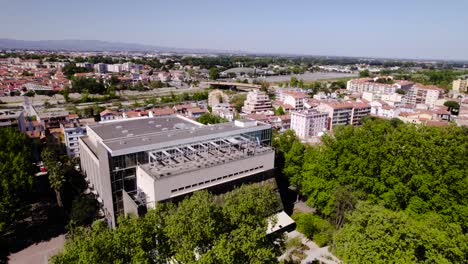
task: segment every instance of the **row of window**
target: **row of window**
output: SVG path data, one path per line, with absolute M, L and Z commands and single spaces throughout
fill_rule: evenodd
M 261 166 L 242 171 L 227 175 L 213 179 L 187 186 L 176 189 L 171 190 L 171 194 L 172 193 L 186 189 L 194 188 L 194 187 L 206 184 L 224 179 L 239 175 L 240 174 L 245 173 L 259 169 L 261 169 L 265 166 Z

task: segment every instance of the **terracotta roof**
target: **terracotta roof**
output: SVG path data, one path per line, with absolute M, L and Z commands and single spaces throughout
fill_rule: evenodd
M 105 110 L 100 113 L 100 116 L 109 115 L 107 114 L 116 115 L 118 114 L 116 112 L 109 109 L 107 109 Z
M 174 114 L 174 110 L 171 108 L 154 108 L 150 111 L 152 111 L 154 116 L 161 116 L 170 115 Z
M 195 113 L 204 113 L 207 111 L 198 107 L 194 107 L 194 108 L 187 109 L 188 112 Z
M 248 117 L 247 118 L 259 121 L 266 121 L 268 118 L 268 116 L 259 114 L 250 114 L 246 116 Z

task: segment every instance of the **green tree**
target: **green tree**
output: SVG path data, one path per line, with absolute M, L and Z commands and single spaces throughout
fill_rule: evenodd
M 370 77 L 370 73 L 369 70 L 365 69 L 367 70 L 360 71 L 359 73 L 359 77 L 362 78 Z
M 70 215 L 70 221 L 72 225 L 76 225 L 80 226 L 87 225 L 91 224 L 96 217 L 97 212 L 99 207 L 97 200 L 93 196 L 89 195 L 80 195 L 73 200 Z
M 183 263 L 276 263 L 279 252 L 274 242 L 281 243 L 281 237 L 267 235 L 267 218 L 278 210 L 279 198 L 272 184 L 255 184 L 247 186 L 242 186 L 217 198 L 206 191 L 199 191 L 175 205 L 169 203 L 157 205 L 155 209 L 151 210 L 143 217 L 119 217 L 116 229 L 107 228 L 104 223 L 99 221 L 94 223 L 90 228 L 79 227 L 72 230 L 63 251 L 51 259 L 52 263 L 166 263 L 170 262 Z
M 227 120 L 218 116 L 208 112 L 203 114 L 199 117 L 196 120 L 196 121 L 206 125 L 207 124 L 214 124 L 226 122 Z
M 59 162 L 56 154 L 52 149 L 46 148 L 41 152 L 41 157 L 47 169 L 48 173 L 49 184 L 56 194 L 57 205 L 60 207 L 63 207 L 62 198 L 62 194 L 61 194 L 65 180 L 65 177 L 61 162 Z
M 33 161 L 31 143 L 28 138 L 17 130 L 9 128 L 0 129 L 0 235 L 8 231 L 23 217 L 27 210 L 27 199 L 28 193 L 31 189 L 33 181 L 34 166 L 32 164 Z
M 458 102 L 454 101 L 446 101 L 444 104 L 444 106 L 448 107 L 448 111 L 449 111 L 454 114 L 458 114 L 458 112 L 460 108 L 460 104 Z
M 246 99 L 247 94 L 237 94 L 233 96 L 231 100 L 231 103 L 234 104 L 234 108 L 237 112 L 241 112 L 243 106 Z
M 212 67 L 211 69 L 210 67 L 209 74 L 209 78 L 212 80 L 217 80 L 219 77 L 219 69 L 216 67 Z
M 402 211 L 396 212 L 386 209 L 381 206 L 364 203 L 358 205 L 357 210 L 350 215 L 347 224 L 335 234 L 332 251 L 346 263 L 462 263 L 467 261 L 468 243 L 468 238 L 459 225 L 452 223 L 447 223 L 439 216 L 431 214 L 415 218 Z
M 305 148 L 303 144 L 298 140 L 296 140 L 292 143 L 291 147 L 287 153 L 285 153 L 285 168 L 284 166 L 283 172 L 288 178 L 292 177 L 301 173 L 302 169 L 303 161 L 303 157 Z
M 284 115 L 285 115 L 285 112 L 282 106 L 280 106 L 276 109 L 275 114 L 279 116 Z
M 305 235 L 308 239 L 313 239 L 315 243 L 322 247 L 332 242 L 333 238 L 333 234 L 335 230 L 331 224 L 319 216 L 315 214 L 309 213 L 295 213 L 292 217 L 295 221 L 297 230 Z

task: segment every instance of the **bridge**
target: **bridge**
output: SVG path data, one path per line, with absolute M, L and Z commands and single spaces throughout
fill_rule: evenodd
M 249 91 L 252 89 L 260 89 L 262 85 L 244 83 L 232 82 L 226 82 L 212 81 L 208 81 L 206 82 L 202 82 L 201 81 L 200 86 L 210 86 L 222 88 L 223 87 L 229 88 L 234 87 L 239 90 L 244 90 Z

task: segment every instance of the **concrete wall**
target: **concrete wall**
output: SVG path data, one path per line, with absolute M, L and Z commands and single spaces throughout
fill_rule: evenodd
M 147 206 L 153 208 L 156 202 L 172 198 L 199 190 L 205 189 L 213 186 L 222 184 L 242 178 L 247 177 L 270 170 L 274 168 L 274 151 L 246 159 L 223 164 L 219 166 L 204 168 L 186 173 L 158 178 L 154 178 L 154 186 L 150 187 L 152 176 L 148 175 L 146 171 L 139 167 L 137 169 L 137 184 L 138 188 L 144 191 L 147 197 Z M 247 172 L 239 173 L 243 171 Z M 238 173 L 240 174 L 234 175 L 232 175 Z
M 102 203 L 105 214 L 109 224 L 113 227 L 115 226 L 115 219 L 112 195 L 112 191 L 109 171 L 108 152 L 101 144 L 103 144 L 98 142 L 97 157 L 80 137 L 79 139 L 81 168 L 97 193 L 104 203 Z

